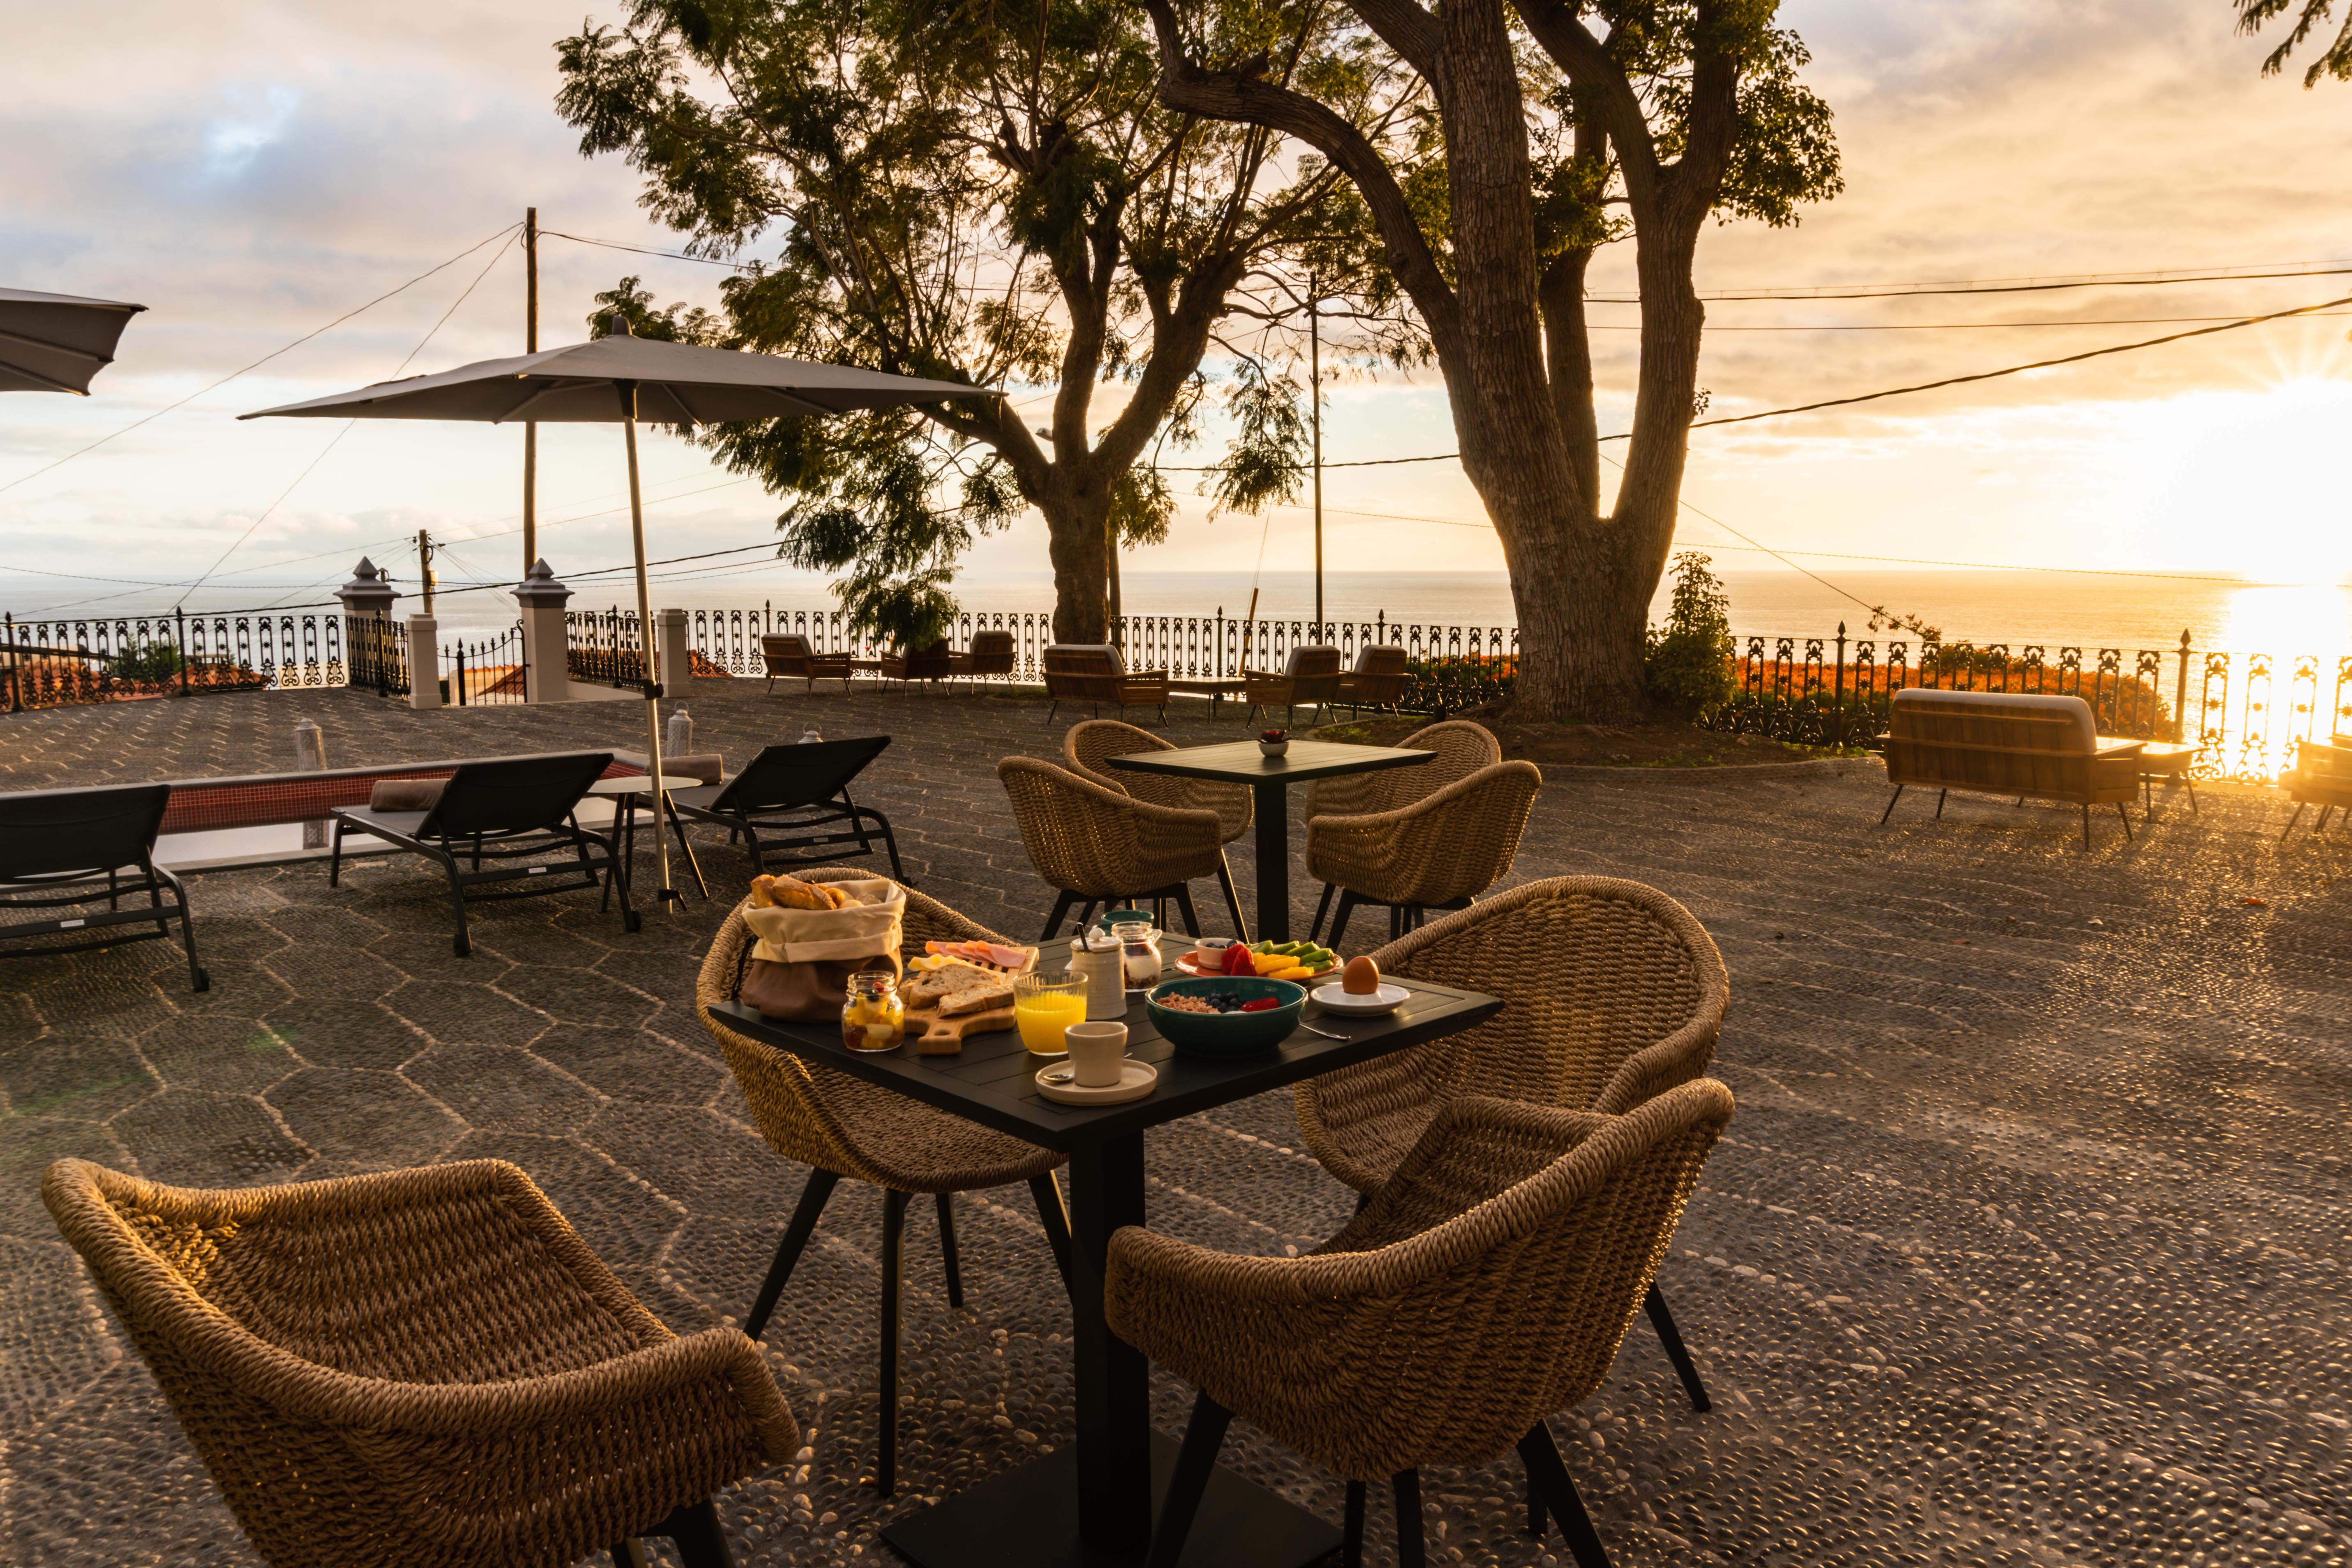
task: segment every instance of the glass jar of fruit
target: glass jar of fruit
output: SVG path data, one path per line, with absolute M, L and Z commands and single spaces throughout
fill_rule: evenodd
M 905 1034 L 905 1005 L 897 993 L 897 978 L 888 973 L 855 973 L 847 977 L 843 1015 L 843 1031 L 845 1047 L 854 1051 L 881 1051 L 896 1049 L 902 1044 Z

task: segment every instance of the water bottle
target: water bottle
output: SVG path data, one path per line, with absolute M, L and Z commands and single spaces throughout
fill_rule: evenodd
M 674 756 L 688 755 L 692 751 L 694 722 L 685 706 L 681 704 L 668 718 L 665 736 L 665 749 L 667 754 Z
M 798 743 L 803 744 L 822 743 L 824 739 L 816 726 L 812 722 L 805 729 Z

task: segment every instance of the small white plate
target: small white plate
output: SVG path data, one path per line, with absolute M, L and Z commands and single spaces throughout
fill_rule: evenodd
M 1315 988 L 1310 994 L 1313 999 L 1328 1012 L 1341 1016 L 1371 1016 L 1391 1013 L 1412 994 L 1406 987 L 1383 982 L 1375 994 L 1368 996 L 1348 994 L 1339 983 L 1328 984 Z
M 1118 1104 L 1140 1099 L 1156 1089 L 1157 1072 L 1150 1064 L 1129 1058 L 1123 1060 L 1120 1081 L 1117 1085 L 1097 1088 L 1077 1086 L 1073 1065 L 1066 1063 L 1042 1069 L 1034 1078 L 1038 1089 L 1045 1098 L 1058 1102 L 1081 1105 Z

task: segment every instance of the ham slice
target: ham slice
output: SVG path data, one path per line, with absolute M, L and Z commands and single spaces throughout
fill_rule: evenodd
M 1033 961 L 1034 950 L 1008 947 L 983 942 L 927 942 L 924 946 L 928 953 L 953 958 L 1002 970 L 1017 972 L 1025 969 Z

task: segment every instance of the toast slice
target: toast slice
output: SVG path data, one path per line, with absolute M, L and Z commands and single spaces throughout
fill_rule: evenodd
M 1011 1007 L 1013 1001 L 1013 990 L 1008 977 L 989 976 L 966 984 L 944 997 L 939 1005 L 939 1013 L 944 1018 Z
M 901 988 L 900 994 L 908 1005 L 919 1008 L 935 1005 L 957 992 L 984 982 L 989 973 L 973 965 L 957 961 L 915 974 Z

